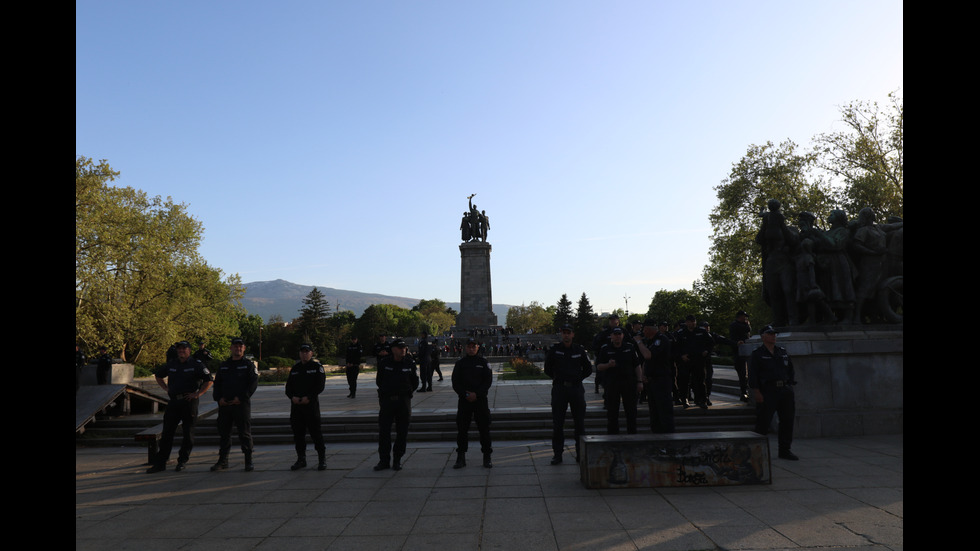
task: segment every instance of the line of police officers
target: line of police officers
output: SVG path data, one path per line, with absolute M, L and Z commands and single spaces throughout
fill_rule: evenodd
M 649 407 L 651 432 L 674 433 L 673 405 L 679 401 L 686 405 L 687 386 L 692 388 L 696 404 L 707 409 L 710 378 L 710 350 L 716 340 L 707 327 L 697 327 L 695 316 L 688 316 L 683 328 L 672 334 L 666 331 L 666 322 L 644 320 L 641 334 L 628 335 L 614 315 L 608 328 L 596 337 L 595 371 L 603 384 L 608 434 L 619 434 L 619 407 L 624 407 L 627 434 L 637 434 L 637 404 L 642 394 Z M 156 381 L 170 396 L 158 451 L 147 473 L 163 471 L 170 456 L 177 427 L 182 425 L 183 437 L 175 471 L 184 470 L 193 446 L 193 430 L 200 396 L 213 386 L 213 396 L 218 405 L 219 457 L 211 471 L 227 469 L 232 425 L 236 426 L 247 472 L 253 470 L 253 442 L 250 425 L 250 399 L 257 387 L 258 373 L 254 364 L 244 356 L 245 343 L 240 338 L 232 339 L 230 357 L 222 362 L 213 378 L 203 362 L 191 356 L 188 341 L 176 343 L 176 356 L 155 372 Z M 390 344 L 381 335 L 373 350 L 378 362 L 376 381 L 379 400 L 379 461 L 374 470 L 401 469 L 411 415 L 411 399 L 420 382 L 415 361 L 402 338 Z M 767 325 L 762 332 L 762 343 L 747 360 L 743 389 L 752 389 L 757 411 L 756 433 L 767 434 L 774 415 L 779 414 L 778 446 L 780 459 L 799 459 L 791 450 L 795 409 L 795 371 L 786 349 L 775 345 L 776 329 Z M 565 415 L 571 409 L 577 461 L 585 428 L 586 401 L 583 381 L 594 372 L 586 348 L 574 342 L 574 328 L 567 324 L 560 329 L 560 342 L 548 350 L 543 371 L 552 379 L 551 404 L 553 421 L 551 465 L 563 463 Z M 475 338 L 467 340 L 464 356 L 454 364 L 452 387 L 457 396 L 457 469 L 465 467 L 470 424 L 477 421 L 484 467 L 493 468 L 488 395 L 492 380 L 492 371 Z M 306 468 L 306 433 L 310 434 L 318 455 L 318 471 L 327 469 L 318 396 L 325 388 L 325 371 L 308 344 L 300 346 L 300 360 L 291 369 L 285 385 L 297 458 L 290 470 Z M 357 388 L 349 370 L 355 358 L 359 366 L 360 347 L 354 338 L 346 354 L 351 398 Z M 747 325 L 747 316 L 740 311 L 741 322 Z M 391 427 L 395 425 L 395 441 L 391 441 Z

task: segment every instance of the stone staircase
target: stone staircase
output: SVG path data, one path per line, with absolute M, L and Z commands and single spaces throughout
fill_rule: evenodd
M 754 409 L 738 400 L 739 388 L 731 368 L 716 369 L 712 398 L 715 404 L 706 410 L 694 407 L 686 409 L 675 407 L 676 432 L 696 432 L 752 430 L 754 426 Z M 492 411 L 492 432 L 494 440 L 551 440 L 551 414 L 547 407 L 534 408 L 512 408 Z M 76 436 L 76 445 L 82 447 L 138 446 L 134 435 L 160 423 L 160 417 L 132 416 L 98 420 L 82 435 Z M 377 438 L 377 417 L 373 415 L 345 415 L 324 413 L 323 430 L 328 443 L 375 442 Z M 408 440 L 413 442 L 455 442 L 456 434 L 454 412 L 446 409 L 435 412 L 413 412 Z M 292 444 L 288 415 L 276 416 L 253 416 L 252 431 L 256 446 Z M 219 444 L 214 416 L 202 416 L 195 430 L 195 444 L 208 446 Z M 604 434 L 606 429 L 605 411 L 591 407 L 586 414 L 586 434 Z M 650 430 L 647 404 L 640 404 L 638 410 L 638 426 L 640 431 Z M 571 435 L 571 413 L 566 416 L 566 434 Z M 620 412 L 620 429 L 625 432 L 625 416 Z M 477 437 L 474 424 L 471 430 L 471 441 Z M 233 430 L 233 447 L 237 447 L 237 436 Z

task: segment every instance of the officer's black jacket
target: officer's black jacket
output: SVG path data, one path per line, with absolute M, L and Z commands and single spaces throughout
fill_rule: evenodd
M 171 361 L 160 367 L 155 373 L 156 377 L 166 378 L 169 397 L 175 398 L 191 392 L 197 392 L 205 382 L 213 380 L 212 375 L 203 363 L 191 357 L 186 362 L 182 363 L 178 360 Z
M 251 360 L 244 358 L 237 360 L 229 358 L 220 364 L 216 372 L 212 388 L 214 401 L 218 401 L 223 397 L 227 402 L 237 398 L 243 402 L 248 401 L 257 388 L 258 380 L 258 370 Z
M 617 348 L 611 343 L 604 344 L 601 348 L 596 358 L 596 365 L 607 363 L 613 358 L 616 362 L 616 366 L 603 371 L 606 377 L 621 381 L 636 381 L 636 370 L 638 354 L 636 346 L 632 342 L 628 342 L 624 340 L 621 347 Z
M 399 361 L 395 361 L 391 355 L 382 358 L 378 367 L 376 378 L 376 382 L 378 389 L 379 397 L 402 396 L 411 397 L 418 385 L 419 381 L 414 359 L 408 353 Z
M 305 363 L 301 361 L 296 363 L 291 369 L 285 385 L 285 394 L 291 399 L 294 397 L 307 397 L 311 403 L 318 404 L 318 396 L 324 390 L 325 384 L 325 372 L 321 363 L 315 359 Z
M 644 344 L 651 353 L 651 358 L 644 360 L 644 375 L 649 378 L 668 376 L 672 373 L 672 340 L 667 333 L 659 332 L 650 339 L 644 339 Z
M 571 347 L 567 347 L 562 343 L 558 343 L 551 348 L 546 356 L 544 372 L 556 382 L 565 383 L 578 383 L 592 374 L 592 366 L 585 348 L 580 345 L 572 343 Z
M 347 346 L 346 351 L 345 362 L 349 364 L 360 365 L 361 356 L 363 353 L 363 348 L 360 343 L 352 343 Z
M 752 352 L 747 366 L 748 384 L 749 388 L 762 388 L 764 384 L 779 381 L 795 384 L 795 371 L 791 360 L 785 348 L 775 345 L 772 353 L 763 345 L 761 345 Z
M 476 393 L 479 397 L 486 397 L 492 384 L 492 373 L 488 361 L 482 356 L 478 355 L 470 356 L 466 355 L 456 362 L 452 374 L 452 386 L 455 393 L 461 397 L 468 391 Z
M 683 328 L 678 331 L 674 334 L 675 338 L 674 348 L 673 352 L 676 359 L 680 362 L 680 357 L 687 354 L 691 360 L 695 360 L 699 359 L 703 356 L 703 352 L 710 352 L 713 348 L 713 341 L 709 333 L 704 329 L 700 327 L 696 327 L 693 331 Z

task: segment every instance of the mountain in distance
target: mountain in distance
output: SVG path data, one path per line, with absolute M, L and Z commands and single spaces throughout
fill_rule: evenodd
M 337 289 L 322 286 L 300 285 L 279 279 L 272 281 L 251 282 L 243 284 L 246 290 L 242 303 L 248 313 L 258 315 L 267 323 L 273 315 L 278 315 L 287 322 L 299 317 L 303 299 L 316 287 L 324 296 L 331 311 L 337 309 L 339 303 L 339 310 L 350 310 L 359 318 L 367 307 L 374 304 L 391 304 L 408 309 L 418 305 L 421 299 Z M 506 323 L 506 315 L 510 305 L 494 304 L 492 308 L 498 319 L 500 326 Z M 460 302 L 446 302 L 447 306 L 459 312 Z

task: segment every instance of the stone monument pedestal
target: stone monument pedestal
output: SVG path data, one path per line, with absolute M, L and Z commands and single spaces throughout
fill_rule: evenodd
M 807 328 L 790 328 L 779 333 L 776 344 L 786 348 L 793 362 L 797 384 L 794 388 L 796 400 L 796 414 L 794 437 L 809 438 L 903 433 L 904 413 L 903 329 L 886 327 L 879 329 L 868 327 L 829 331 Z M 739 348 L 741 354 L 747 356 L 762 343 L 759 336 L 754 336 Z
M 461 255 L 461 290 L 460 311 L 456 321 L 456 327 L 466 330 L 473 329 L 486 329 L 498 325 L 497 318 L 492 309 L 492 300 L 490 266 L 490 257 L 491 245 L 485 242 L 476 241 L 459 244 Z

